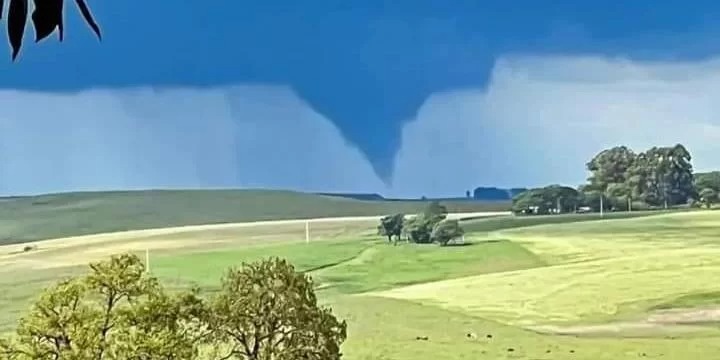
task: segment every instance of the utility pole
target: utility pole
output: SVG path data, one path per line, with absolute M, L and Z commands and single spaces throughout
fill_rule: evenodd
M 306 243 L 309 243 L 310 241 L 310 232 L 309 221 L 306 221 L 305 226 L 305 235 Z
M 600 197 L 600 217 L 603 217 L 604 212 L 603 199 L 603 195 L 601 192 Z
M 628 212 L 632 212 L 632 202 L 630 197 L 628 197 Z
M 149 248 L 146 248 L 146 253 L 145 251 L 146 259 L 146 272 L 149 273 L 150 273 L 150 261 Z
M 557 213 L 559 214 L 561 213 L 561 209 L 560 198 L 557 198 L 557 203 L 556 207 L 557 209 Z

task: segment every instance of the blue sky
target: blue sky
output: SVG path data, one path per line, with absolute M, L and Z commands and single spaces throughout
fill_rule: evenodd
M 599 147 L 629 139 L 608 135 L 567 157 L 558 139 L 587 136 L 585 128 L 574 130 L 562 124 L 540 124 L 554 139 L 537 140 L 539 132 L 528 125 L 549 117 L 560 119 L 589 118 L 577 104 L 587 101 L 585 109 L 608 110 L 620 93 L 641 97 L 621 107 L 627 123 L 649 120 L 638 109 L 647 109 L 647 100 L 629 84 L 638 79 L 652 83 L 652 91 L 693 88 L 667 78 L 666 73 L 696 74 L 702 80 L 715 71 L 714 59 L 720 48 L 720 4 L 713 2 L 661 1 L 407 1 L 215 1 L 212 7 L 201 1 L 152 2 L 135 0 L 90 2 L 105 39 L 99 44 L 69 2 L 65 42 L 59 45 L 53 37 L 39 45 L 27 40 L 18 63 L 0 62 L 3 109 L 12 108 L 1 121 L 5 144 L 0 144 L 0 191 L 8 193 L 118 188 L 171 187 L 287 187 L 302 190 L 373 191 L 410 196 L 461 194 L 477 185 L 525 186 L 551 182 L 577 183 L 585 177 L 581 163 Z M 572 84 L 588 98 L 563 103 L 561 97 L 531 97 L 527 92 L 540 86 L 551 94 L 559 81 Z M 644 140 L 630 137 L 639 146 L 684 140 L 673 131 Z M 597 95 L 587 87 L 593 76 L 611 79 L 608 90 Z M 423 162 L 453 174 L 438 179 L 423 173 Z M 346 153 L 328 161 L 332 175 L 324 174 L 322 157 Z M 517 113 L 517 99 L 537 112 Z M 687 92 L 665 102 L 686 105 Z M 304 157 L 307 167 L 298 167 L 297 156 Z

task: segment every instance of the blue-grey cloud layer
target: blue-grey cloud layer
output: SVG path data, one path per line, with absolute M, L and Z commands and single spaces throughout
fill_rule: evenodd
M 460 195 L 477 185 L 535 185 L 553 182 L 576 184 L 584 181 L 583 163 L 601 147 L 625 144 L 638 148 L 682 142 L 688 145 L 700 170 L 720 167 L 716 155 L 720 129 L 718 97 L 720 93 L 720 62 L 648 63 L 598 57 L 509 57 L 497 61 L 486 89 L 466 89 L 433 94 L 419 110 L 418 116 L 403 127 L 400 149 L 394 160 L 394 177 L 388 186 L 379 179 L 368 160 L 356 146 L 346 141 L 335 125 L 308 106 L 295 92 L 284 86 L 244 85 L 199 89 L 175 88 L 165 89 L 91 90 L 70 94 L 6 91 L 0 93 L 0 190 L 6 194 L 83 190 L 151 188 L 246 187 L 286 188 L 309 191 L 348 191 L 377 192 L 398 196 L 435 196 Z

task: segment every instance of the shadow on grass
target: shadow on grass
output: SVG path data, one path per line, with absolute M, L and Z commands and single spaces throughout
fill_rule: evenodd
M 462 243 L 449 243 L 446 245 L 441 247 L 451 248 L 454 247 L 465 247 L 478 245 L 478 243 L 474 242 L 466 242 Z

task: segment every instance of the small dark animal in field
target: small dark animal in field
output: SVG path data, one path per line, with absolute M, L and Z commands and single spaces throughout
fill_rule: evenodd
M 469 339 L 477 339 L 477 335 L 474 333 L 467 333 L 466 336 Z
M 425 341 L 429 340 L 429 337 L 427 336 L 418 336 L 417 335 L 416 340 L 421 340 Z
M 513 348 L 508 348 L 507 351 L 509 352 L 513 352 L 516 350 Z
M 487 333 L 486 338 L 490 339 L 493 338 L 492 334 L 488 334 Z

